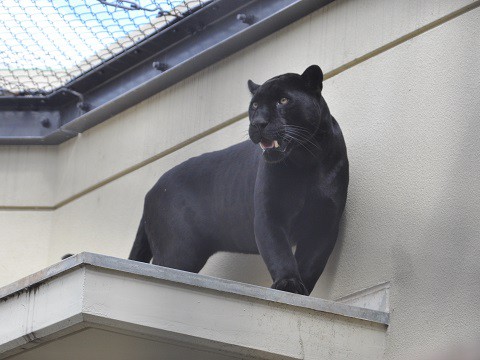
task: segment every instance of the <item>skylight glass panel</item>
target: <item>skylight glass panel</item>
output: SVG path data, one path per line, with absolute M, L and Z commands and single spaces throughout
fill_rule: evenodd
M 164 1 L 88 0 L 2 0 L 0 4 L 0 96 L 16 96 L 47 95 L 55 90 L 65 86 L 71 81 L 138 44 L 154 33 L 187 16 L 211 1 Z

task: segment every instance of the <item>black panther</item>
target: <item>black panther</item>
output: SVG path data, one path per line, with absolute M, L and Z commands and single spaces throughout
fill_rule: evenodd
M 331 114 L 322 94 L 323 73 L 317 65 L 311 65 L 301 75 L 289 73 L 272 78 L 260 86 L 249 80 L 248 86 L 252 96 L 249 108 L 249 140 L 227 148 L 192 158 L 166 172 L 146 195 L 143 215 L 129 259 L 146 262 L 192 272 L 200 271 L 210 256 L 219 251 L 246 253 L 260 253 L 267 266 L 273 280 L 272 288 L 309 296 L 323 270 L 336 242 L 340 221 L 346 202 L 349 174 L 346 146 L 339 125 Z M 292 245 L 297 248 L 293 254 Z

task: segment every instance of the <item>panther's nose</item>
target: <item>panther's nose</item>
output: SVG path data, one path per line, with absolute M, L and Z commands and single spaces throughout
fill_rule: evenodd
M 260 142 L 262 138 L 262 133 L 265 127 L 265 125 L 259 125 L 252 122 L 249 127 L 249 136 L 252 141 L 256 144 Z
M 269 123 L 263 118 L 256 117 L 256 118 L 252 120 L 251 124 L 256 127 L 260 130 L 261 130 L 266 127 L 266 125 Z

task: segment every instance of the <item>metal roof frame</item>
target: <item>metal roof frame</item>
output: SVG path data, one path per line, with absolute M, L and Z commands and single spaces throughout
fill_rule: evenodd
M 148 38 L 142 42 L 69 83 L 65 86 L 46 96 L 0 96 L 0 145 L 56 145 L 65 141 L 197 72 L 324 6 L 334 0 L 216 0 L 182 20 L 178 21 Z

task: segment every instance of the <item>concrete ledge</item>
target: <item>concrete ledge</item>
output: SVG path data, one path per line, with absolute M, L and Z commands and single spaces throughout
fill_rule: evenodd
M 79 358 L 148 359 L 152 354 L 163 355 L 167 358 L 224 359 L 243 357 L 265 359 L 336 359 L 340 358 L 382 359 L 388 313 L 365 309 L 329 301 L 292 294 L 261 287 L 90 253 L 82 253 L 0 289 L 0 359 L 10 356 L 19 360 L 64 358 L 65 350 L 71 350 Z

